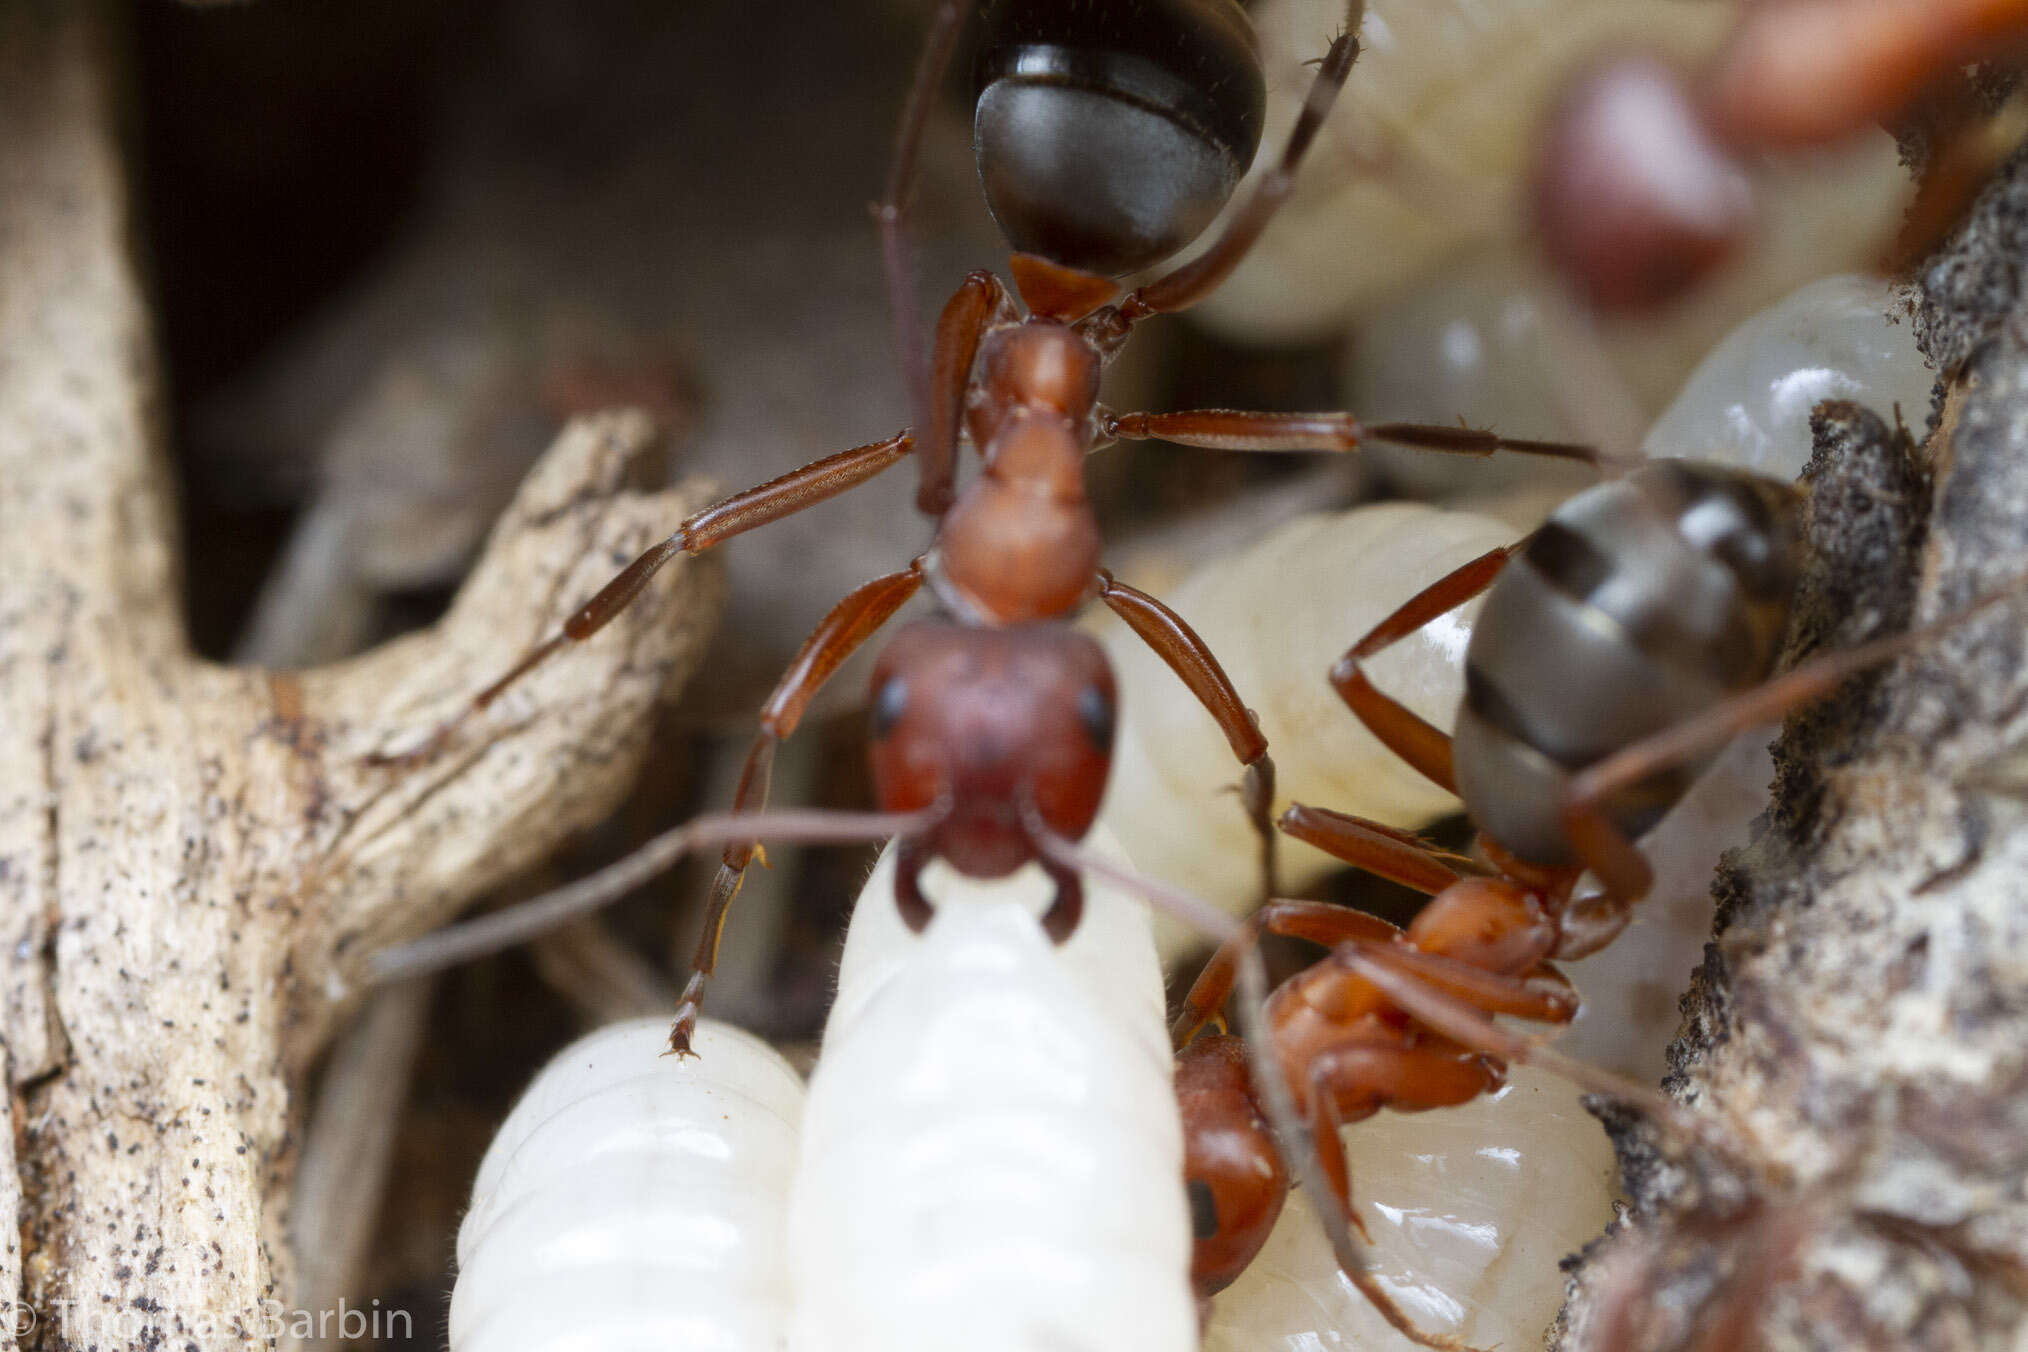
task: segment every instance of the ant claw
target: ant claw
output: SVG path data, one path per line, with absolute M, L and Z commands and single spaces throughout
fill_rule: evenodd
M 668 1050 L 663 1054 L 683 1059 L 695 1059 L 698 1055 L 691 1044 L 699 1012 L 696 1003 L 686 1001 L 680 1008 L 670 1030 Z
M 681 994 L 670 1032 L 668 1054 L 687 1059 L 697 1055 L 692 1046 L 692 1040 L 700 1014 L 706 981 L 705 973 L 699 971 L 692 974 Z

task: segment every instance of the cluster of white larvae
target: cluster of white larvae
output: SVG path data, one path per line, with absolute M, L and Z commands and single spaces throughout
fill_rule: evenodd
M 963 1348 L 982 1352 L 1189 1351 L 1201 1338 L 1185 1272 L 1190 1242 L 1156 952 L 1144 905 L 1094 881 L 1078 932 L 1052 948 L 1034 920 L 1049 887 L 1033 868 L 998 886 L 970 884 L 940 866 L 928 876 L 938 915 L 922 936 L 900 924 L 885 859 L 858 904 L 820 1063 L 809 1086 L 756 1038 L 707 1022 L 694 1061 L 667 1059 L 662 1021 L 615 1026 L 560 1054 L 526 1094 L 489 1151 L 461 1237 L 451 1339 L 455 1352 L 664 1349 L 821 1352 Z M 1517 1066 L 1506 1091 L 1459 1108 L 1406 1117 L 1388 1112 L 1346 1130 L 1356 1192 L 1382 1278 L 1424 1327 L 1517 1349 L 1536 1345 L 1563 1297 L 1558 1262 L 1610 1219 L 1611 1152 L 1566 1085 Z M 1442 570 L 1520 532 L 1492 518 L 1398 503 L 1290 523 L 1251 551 L 1217 563 L 1172 595 L 1256 701 L 1292 795 L 1413 825 L 1455 808 L 1368 740 L 1322 679 L 1332 659 L 1374 620 Z M 1648 437 L 1649 452 L 1725 458 L 1792 475 L 1807 455 L 1809 408 L 1833 396 L 1922 415 L 1930 380 L 1878 283 L 1831 278 L 1758 315 L 1713 351 Z M 1679 985 L 1709 926 L 1703 897 L 1713 855 L 1740 830 L 1764 785 L 1765 737 L 1744 747 L 1645 842 L 1662 864 L 1656 892 L 1629 933 L 1573 975 L 1596 1018 L 1563 1045 L 1606 1066 L 1646 1069 L 1673 1028 L 1673 996 L 1640 1018 L 1635 970 Z M 1204 854 L 1249 855 L 1225 747 L 1166 671 L 1118 644 L 1124 712 L 1109 818 L 1137 866 L 1209 891 Z M 1255 1266 L 1219 1299 L 1201 1346 L 1221 1352 L 1405 1347 L 1338 1273 L 1314 1216 L 1297 1196 Z M 1449 722 L 1470 610 L 1376 665 L 1379 680 L 1437 723 Z M 1104 825 L 1092 842 L 1119 856 Z

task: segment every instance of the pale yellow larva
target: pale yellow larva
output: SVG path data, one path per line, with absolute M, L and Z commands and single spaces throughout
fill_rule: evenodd
M 647 1017 L 603 1028 L 559 1053 L 521 1097 L 486 1153 L 458 1239 L 459 1272 L 450 1311 L 451 1352 L 557 1352 L 589 1346 L 619 1352 L 679 1347 L 701 1352 L 739 1352 L 780 1346 L 788 1321 L 789 1285 L 783 1238 L 804 1094 L 798 1075 L 759 1038 L 708 1019 L 696 1029 L 696 1060 L 666 1058 L 668 1021 Z
M 797 1297 L 791 1345 L 798 1352 L 1101 1352 L 1192 1352 L 1198 1327 L 1187 1275 L 1191 1239 L 1182 1186 L 1182 1142 L 1165 1025 L 1161 977 L 1142 902 L 1088 877 L 1083 920 L 1062 945 L 1051 945 L 1036 917 L 1054 889 L 1036 867 L 989 885 L 934 865 L 925 882 L 937 912 L 923 934 L 909 932 L 894 907 L 892 852 L 875 871 L 856 910 L 807 1110 L 789 1234 Z M 1101 831 L 1091 847 L 1125 862 Z
M 1428 582 L 1469 559 L 1515 540 L 1518 530 L 1489 517 L 1408 503 L 1388 503 L 1289 521 L 1252 547 L 1193 574 L 1165 597 L 1201 633 L 1256 712 L 1280 770 L 1278 809 L 1294 798 L 1414 828 L 1457 809 L 1456 801 L 1403 764 L 1366 731 L 1326 683 L 1326 672 L 1350 643 Z M 1230 788 L 1239 777 L 1224 739 L 1159 659 L 1121 629 L 1109 629 L 1105 641 L 1122 686 L 1115 765 L 1102 819 L 1141 867 L 1231 908 L 1243 906 L 1258 894 L 1251 831 Z M 1427 719 L 1447 727 L 1462 690 L 1461 662 L 1473 609 L 1466 608 L 1400 643 L 1373 664 L 1374 679 Z M 1287 840 L 1284 881 L 1298 887 L 1337 865 L 1321 852 Z

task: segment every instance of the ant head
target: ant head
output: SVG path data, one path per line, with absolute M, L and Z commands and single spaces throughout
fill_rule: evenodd
M 973 877 L 1003 877 L 1037 856 L 1022 819 L 1030 805 L 1054 833 L 1073 840 L 1084 837 L 1097 813 L 1109 772 L 1116 702 L 1115 681 L 1101 648 L 1090 637 L 1056 624 L 995 628 L 963 626 L 945 621 L 920 621 L 904 628 L 885 648 L 874 672 L 870 713 L 871 759 L 877 800 L 884 810 L 913 811 L 944 802 L 949 813 L 932 831 L 928 845 L 960 872 Z
M 1741 244 L 1753 222 L 1752 190 L 1738 160 L 1708 129 L 1701 108 L 1676 70 L 1654 57 L 1633 55 L 1614 58 L 1581 73 L 1571 82 L 1543 131 L 1533 185 L 1535 228 L 1550 261 L 1587 301 L 1602 310 L 1633 311 L 1661 306 L 1678 297 L 1721 265 Z
M 1228 199 L 1258 148 L 1264 116 L 1266 86 L 1249 21 L 1234 0 L 1131 0 L 1069 5 L 1031 0 L 992 0 L 978 66 L 974 148 L 987 203 L 1012 248 L 1091 275 L 1118 276 L 1151 266 L 1198 237 Z
M 1244 1041 L 1232 1036 L 1199 1036 L 1177 1055 L 1174 1084 L 1184 1125 L 1185 1180 L 1193 1227 L 1192 1285 L 1201 1299 L 1228 1286 L 1252 1261 L 1273 1230 L 1289 1190 L 1288 1168 L 1254 1097 Z

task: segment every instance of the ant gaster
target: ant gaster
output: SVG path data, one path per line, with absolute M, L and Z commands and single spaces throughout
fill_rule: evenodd
M 1011 244 L 1015 298 L 991 272 L 973 272 L 941 311 L 926 357 L 919 351 L 902 209 L 928 104 L 943 76 L 966 5 L 947 0 L 938 9 L 903 117 L 880 219 L 893 320 L 921 429 L 833 455 L 699 512 L 629 565 L 551 636 L 399 762 L 426 757 L 527 671 L 608 624 L 664 564 L 840 494 L 914 453 L 920 465 L 919 507 L 938 522 L 934 545 L 905 569 L 862 585 L 824 617 L 768 700 L 734 797 L 736 815 L 764 809 L 775 745 L 792 732 L 825 680 L 927 582 L 951 618 L 915 625 L 888 649 L 876 678 L 873 758 L 881 824 L 864 835 L 905 831 L 898 892 L 911 925 L 927 921 L 917 877 L 932 856 L 976 877 L 999 877 L 1042 855 L 1038 831 L 1074 842 L 1090 827 L 1109 769 L 1113 682 L 1097 646 L 1059 624 L 1092 599 L 1101 600 L 1165 659 L 1218 723 L 1243 771 L 1242 801 L 1260 833 L 1263 875 L 1272 891 L 1274 769 L 1258 726 L 1210 650 L 1178 614 L 1099 568 L 1099 530 L 1084 487 L 1084 456 L 1117 439 L 1154 438 L 1227 449 L 1350 451 L 1370 437 L 1472 456 L 1505 449 L 1584 458 L 1583 448 L 1508 440 L 1466 428 L 1399 424 L 1366 428 L 1348 413 L 1114 412 L 1097 403 L 1100 372 L 1143 318 L 1186 309 L 1214 289 L 1245 255 L 1291 189 L 1292 175 L 1353 65 L 1359 0 L 1320 65 L 1284 152 L 1222 234 L 1196 259 L 1128 292 L 1111 276 L 1149 267 L 1199 234 L 1235 190 L 1259 142 L 1265 87 L 1251 29 L 1234 0 L 1122 0 L 1104 5 L 993 0 L 985 6 L 974 142 L 987 199 Z M 756 815 L 752 835 L 725 846 L 671 1045 L 686 1053 L 730 903 L 769 823 Z M 1057 867 L 1058 898 L 1045 923 L 1059 939 L 1073 930 L 1080 902 L 1074 873 Z M 441 935 L 426 952 L 382 954 L 379 971 L 439 963 L 458 950 Z M 955 460 L 964 440 L 982 456 L 982 471 L 955 493 Z M 799 838 L 778 818 L 776 838 Z

